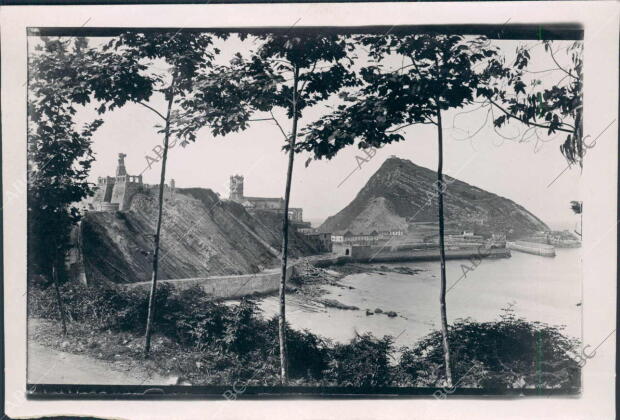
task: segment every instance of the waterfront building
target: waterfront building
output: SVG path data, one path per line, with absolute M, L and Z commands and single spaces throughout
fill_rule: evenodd
M 355 233 L 349 230 L 335 232 L 331 234 L 331 241 L 334 243 L 361 244 L 374 244 L 380 241 L 390 240 L 396 237 L 404 235 L 404 231 L 397 229 L 393 230 L 383 231 L 374 230 L 368 233 L 364 232 Z
M 229 199 L 243 205 L 248 211 L 259 210 L 271 211 L 278 213 L 282 213 L 284 208 L 284 199 L 280 197 L 256 197 L 246 196 L 244 193 L 244 177 L 241 175 L 234 175 L 230 177 L 230 190 Z M 292 222 L 305 227 L 310 227 L 309 223 L 303 221 L 303 208 L 297 208 L 289 207 L 288 211 L 289 219 Z
M 305 234 L 309 240 L 311 242 L 315 245 L 320 252 L 332 252 L 333 247 L 332 246 L 331 233 L 327 233 L 314 231 L 315 232 L 309 232 Z

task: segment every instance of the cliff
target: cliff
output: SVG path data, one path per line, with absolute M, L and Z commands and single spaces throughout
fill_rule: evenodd
M 337 232 L 349 230 L 355 233 L 369 233 L 373 231 L 400 229 L 410 233 L 420 229 L 425 224 L 436 223 L 438 215 L 436 183 L 437 175 L 435 171 L 421 167 L 407 160 L 392 157 L 386 160 L 383 164 L 372 176 L 350 204 L 322 224 L 320 230 L 326 232 Z M 546 224 L 524 208 L 511 200 L 486 191 L 456 179 L 445 176 L 446 186 L 444 196 L 444 211 L 446 226 L 454 230 L 473 230 L 481 234 L 504 233 L 511 237 L 520 237 L 541 230 L 549 230 Z
M 254 273 L 266 268 L 278 266 L 281 241 L 281 219 L 273 215 L 249 214 L 240 204 L 219 200 L 216 194 L 207 189 L 193 188 L 189 189 L 176 189 L 173 195 L 167 188 L 165 195 L 158 277 L 162 279 L 171 279 Z M 134 195 L 127 212 L 88 212 L 81 222 L 81 250 L 86 277 L 90 282 L 109 281 L 116 283 L 128 283 L 151 280 L 153 241 L 157 218 L 157 189 L 152 187 Z M 290 230 L 291 246 L 289 253 L 293 257 L 317 253 L 302 235 Z

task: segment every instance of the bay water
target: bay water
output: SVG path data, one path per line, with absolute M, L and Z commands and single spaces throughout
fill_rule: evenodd
M 480 322 L 498 320 L 503 308 L 513 307 L 515 315 L 526 319 L 565 327 L 564 334 L 581 339 L 581 285 L 582 277 L 580 248 L 558 249 L 555 258 L 543 257 L 513 251 L 510 258 L 484 259 L 477 265 L 468 260 L 448 260 L 446 266 L 448 291 L 446 300 L 449 323 L 459 318 L 469 318 Z M 404 345 L 411 346 L 422 337 L 440 327 L 439 297 L 440 265 L 436 262 L 426 262 L 367 265 L 369 269 L 381 271 L 380 265 L 423 270 L 413 275 L 390 272 L 374 272 L 349 275 L 340 280 L 341 286 L 322 286 L 328 292 L 322 297 L 337 300 L 345 304 L 357 306 L 361 310 L 343 310 L 310 303 L 300 294 L 287 294 L 287 320 L 295 329 L 306 329 L 335 341 L 347 342 L 357 333 L 371 332 L 376 336 L 391 335 L 398 346 Z M 270 317 L 278 312 L 278 296 L 262 298 L 259 304 L 265 316 Z M 367 316 L 366 309 L 374 312 L 378 307 L 384 312 Z M 386 315 L 386 311 L 395 311 L 399 316 L 391 318 Z

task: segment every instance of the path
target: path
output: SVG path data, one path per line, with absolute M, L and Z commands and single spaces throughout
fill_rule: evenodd
M 101 361 L 84 355 L 77 355 L 56 350 L 29 340 L 28 347 L 28 383 L 35 384 L 81 384 L 114 385 L 170 385 L 170 379 L 158 375 L 139 368 L 129 368 L 118 363 Z

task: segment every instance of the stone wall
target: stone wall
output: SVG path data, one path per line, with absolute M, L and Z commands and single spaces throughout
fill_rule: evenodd
M 106 212 L 111 212 L 120 210 L 119 209 L 119 204 L 117 203 L 103 202 L 99 204 L 99 208 L 98 210 Z
M 129 209 L 133 195 L 141 189 L 142 183 L 130 181 L 129 179 L 137 179 L 137 177 L 127 175 L 123 177 L 118 177 L 114 185 L 113 191 L 109 202 L 118 204 L 118 210 L 125 211 Z
M 143 189 L 142 184 L 134 182 L 125 182 L 125 190 L 122 202 L 120 204 L 120 211 L 127 211 L 130 207 L 131 201 L 135 193 Z
M 117 179 L 115 183 L 112 195 L 110 202 L 114 203 L 118 203 L 119 205 L 120 210 L 123 210 L 122 205 L 125 195 L 125 189 L 126 183 Z
M 334 265 L 339 265 L 349 263 L 378 263 L 401 262 L 439 261 L 439 251 L 437 248 L 433 249 L 422 249 L 416 250 L 396 249 L 365 246 L 348 246 L 351 255 L 343 255 L 314 260 L 314 266 L 325 268 Z M 461 249 L 448 249 L 445 251 L 446 259 L 504 258 L 507 258 L 511 256 L 510 250 L 503 248 L 494 248 L 488 249 L 481 247 L 479 251 L 477 248 Z
M 112 196 L 114 186 L 115 182 L 115 177 L 106 177 L 104 178 L 99 178 L 97 188 L 95 194 L 93 198 L 93 203 L 98 203 L 109 202 Z
M 266 294 L 275 292 L 279 290 L 280 277 L 281 273 L 279 269 L 271 269 L 255 274 L 220 276 L 214 276 L 203 278 L 182 279 L 170 280 L 161 280 L 157 283 L 167 283 L 174 286 L 177 289 L 183 290 L 197 285 L 215 298 L 232 299 L 255 294 Z M 125 286 L 131 288 L 137 287 L 146 289 L 150 289 L 151 282 L 140 282 Z M 287 281 L 289 283 L 295 272 L 294 266 L 290 266 L 287 270 Z
M 65 258 L 65 265 L 68 277 L 74 281 L 78 281 L 85 285 L 88 284 L 83 262 L 82 247 L 82 226 L 81 222 L 79 222 L 71 228 L 69 239 L 70 247 Z
M 403 247 L 393 247 L 353 246 L 351 249 L 351 259 L 357 262 L 385 262 L 408 261 L 433 261 L 439 259 L 439 249 L 426 249 L 414 250 Z M 487 249 L 480 244 L 480 252 L 477 248 L 459 249 L 446 249 L 445 254 L 447 259 L 466 259 L 478 256 L 483 257 L 506 257 L 510 256 L 510 251 L 504 248 L 497 248 Z

